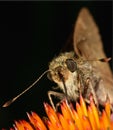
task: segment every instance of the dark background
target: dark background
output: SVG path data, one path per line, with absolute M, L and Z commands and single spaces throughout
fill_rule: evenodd
M 89 8 L 91 12 L 94 17 L 97 24 L 98 24 L 103 41 L 106 52 L 108 57 L 112 55 L 112 2 L 103 2 L 0 2 L 0 63 L 0 76 L 1 74 L 0 83 L 0 107 L 8 100 L 18 94 L 26 88 L 37 79 L 37 77 L 41 75 L 44 71 L 48 69 L 48 64 L 51 59 L 60 52 L 60 50 L 64 45 L 67 39 L 73 28 L 73 25 L 75 21 L 80 8 L 85 6 Z M 35 87 L 25 94 L 10 106 L 6 108 L 0 108 L 0 129 L 3 127 L 7 128 L 11 126 L 14 122 L 14 120 L 23 119 L 27 119 L 26 112 L 30 112 L 31 110 L 37 112 L 40 116 L 44 115 L 43 101 L 47 101 L 48 103 L 47 92 L 53 85 L 47 78 L 46 74 Z

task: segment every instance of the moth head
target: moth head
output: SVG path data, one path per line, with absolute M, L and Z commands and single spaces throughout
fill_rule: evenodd
M 77 68 L 77 64 L 74 59 L 74 52 L 65 52 L 67 53 L 63 53 L 57 57 L 52 60 L 49 65 L 49 69 L 50 71 L 48 73 L 48 78 L 58 84 L 62 82 L 62 79 L 65 83 L 67 81 L 69 77 L 73 75 L 73 73 L 76 73 Z

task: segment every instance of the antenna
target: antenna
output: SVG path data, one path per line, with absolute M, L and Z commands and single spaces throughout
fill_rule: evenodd
M 111 57 L 107 58 L 103 58 L 99 59 L 90 59 L 92 60 L 88 59 L 87 61 L 98 61 L 103 62 L 107 62 L 111 60 Z
M 21 96 L 34 86 L 46 73 L 50 71 L 51 70 L 47 70 L 43 72 L 40 77 L 27 88 L 15 97 L 6 102 L 2 107 L 7 107 L 13 103 L 15 101 Z

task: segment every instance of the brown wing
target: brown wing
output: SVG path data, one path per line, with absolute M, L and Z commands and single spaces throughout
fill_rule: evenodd
M 86 8 L 82 8 L 84 9 L 81 9 L 80 13 L 79 13 L 77 21 L 75 25 L 74 32 L 73 40 L 74 46 L 74 51 L 75 51 L 77 55 L 82 56 L 86 59 L 90 59 L 90 60 L 103 58 L 106 57 L 106 56 L 103 50 L 103 47 L 101 39 L 98 28 L 96 24 L 93 19 L 93 18 L 89 12 Z M 111 71 L 108 63 L 104 63 L 99 61 L 91 61 L 92 66 L 98 71 L 103 80 L 106 87 L 113 86 L 113 78 L 112 73 Z

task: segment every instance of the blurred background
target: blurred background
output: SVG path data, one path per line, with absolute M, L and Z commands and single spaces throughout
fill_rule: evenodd
M 112 2 L 108 1 L 100 2 L 83 2 L 85 1 L 77 2 L 78 1 L 72 2 L 67 1 L 63 2 L 36 2 L 0 2 L 0 72 L 1 76 L 0 81 L 0 129 L 4 127 L 8 129 L 8 128 L 12 126 L 15 120 L 22 119 L 27 119 L 26 112 L 34 111 L 38 113 L 41 117 L 45 115 L 43 106 L 43 102 L 48 102 L 47 91 L 51 89 L 54 84 L 48 80 L 46 75 L 28 92 L 21 97 L 15 102 L 10 106 L 6 108 L 1 107 L 6 101 L 14 97 L 25 89 L 37 79 L 44 71 L 48 69 L 48 64 L 54 56 L 58 54 L 63 46 L 64 46 L 69 35 L 73 29 L 73 24 L 75 23 L 79 10 L 83 7 L 88 7 L 92 14 L 100 30 L 106 53 L 108 57 L 112 56 Z M 112 63 L 112 61 L 109 62 Z

